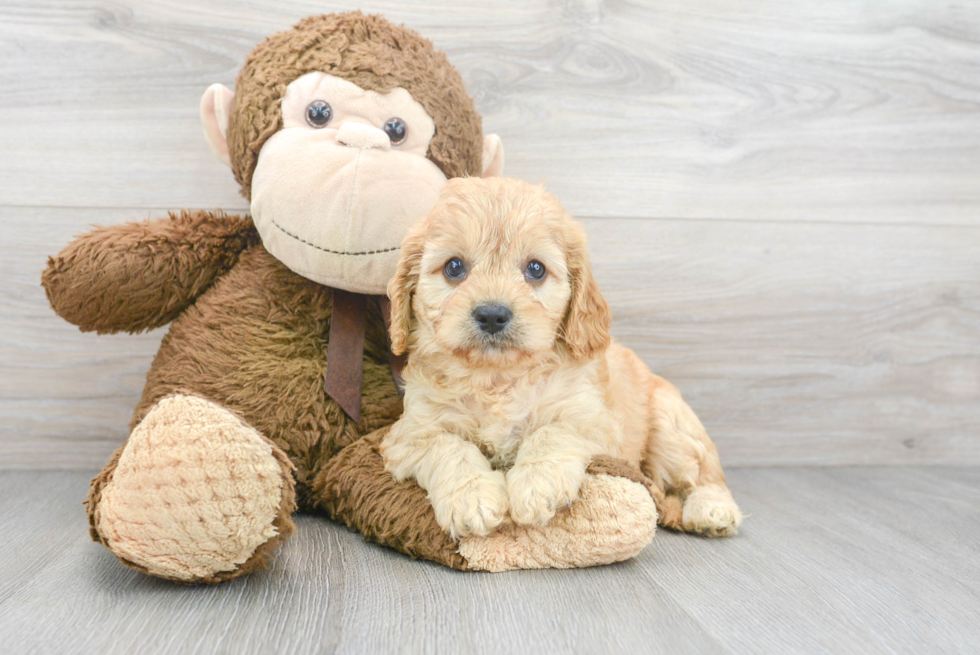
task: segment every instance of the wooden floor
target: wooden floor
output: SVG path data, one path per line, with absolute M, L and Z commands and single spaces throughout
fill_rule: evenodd
M 461 573 L 413 560 L 363 541 L 360 536 L 317 516 L 300 517 L 298 533 L 283 547 L 272 569 L 219 587 L 187 587 L 149 578 L 123 567 L 102 547 L 88 540 L 80 500 L 94 471 L 0 472 L 0 527 L 9 537 L 0 541 L 0 650 L 4 653 L 294 653 L 611 653 L 980 653 L 980 468 L 845 468 L 733 469 L 728 479 L 747 516 L 741 535 L 731 540 L 708 540 L 662 531 L 635 561 L 597 569 L 526 571 L 498 574 Z

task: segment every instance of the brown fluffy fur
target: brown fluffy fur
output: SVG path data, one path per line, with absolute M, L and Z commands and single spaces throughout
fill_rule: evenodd
M 285 451 L 296 464 L 300 504 L 305 507 L 313 475 L 342 448 L 364 434 L 395 421 L 402 407 L 390 373 L 385 326 L 377 306 L 371 303 L 365 345 L 361 422 L 355 425 L 323 392 L 332 291 L 292 272 L 265 251 L 247 218 L 207 212 L 187 212 L 157 221 L 125 224 L 99 229 L 78 239 L 50 261 L 42 280 L 56 312 L 86 330 L 135 332 L 160 326 L 176 315 L 148 374 L 143 395 L 129 426 L 133 429 L 158 400 L 177 391 L 198 395 L 228 407 Z
M 260 242 L 249 218 L 219 212 L 183 211 L 170 214 L 169 219 L 100 227 L 76 239 L 56 257 L 50 258 L 41 279 L 50 303 L 58 314 L 84 331 L 95 331 L 101 334 L 125 331 L 135 333 L 163 326 L 175 319 L 201 295 L 213 282 L 234 266 L 243 250 Z
M 314 486 L 320 509 L 362 533 L 367 539 L 388 545 L 414 558 L 431 559 L 456 569 L 469 570 L 465 559 L 457 552 L 458 544 L 440 529 L 425 492 L 414 483 L 397 482 L 385 471 L 383 462 L 377 448 L 380 441 L 389 432 L 387 427 L 367 436 L 345 449 L 327 465 L 318 476 Z
M 238 75 L 233 110 L 228 129 L 228 145 L 234 173 L 246 198 L 250 198 L 251 180 L 259 152 L 267 139 L 282 127 L 279 105 L 288 83 L 306 73 L 320 71 L 348 80 L 367 90 L 384 92 L 400 86 L 404 88 L 424 107 L 437 126 L 427 156 L 450 178 L 468 175 L 479 176 L 482 170 L 482 122 L 460 76 L 443 53 L 434 49 L 431 42 L 412 30 L 391 23 L 378 15 L 366 15 L 356 12 L 306 17 L 291 29 L 270 36 L 252 51 Z
M 383 321 L 376 304 L 370 303 L 364 357 L 360 424 L 355 424 L 323 391 L 332 290 L 296 275 L 257 245 L 241 255 L 239 265 L 227 273 L 172 325 L 147 376 L 147 383 L 131 424 L 133 428 L 159 399 L 178 391 L 192 392 L 231 409 L 287 453 L 296 466 L 297 492 L 301 507 L 308 507 L 312 478 L 339 450 L 368 432 L 391 423 L 401 412 L 401 403 L 390 373 Z

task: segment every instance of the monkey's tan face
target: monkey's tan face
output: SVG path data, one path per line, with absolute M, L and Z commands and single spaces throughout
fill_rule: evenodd
M 351 82 L 317 71 L 300 77 L 288 85 L 281 106 L 283 127 L 263 144 L 252 180 L 251 214 L 267 250 L 292 270 L 316 282 L 357 292 L 383 294 L 396 266 L 401 242 L 409 227 L 431 210 L 447 177 L 425 156 L 436 127 L 422 106 L 403 87 L 384 94 L 364 90 Z

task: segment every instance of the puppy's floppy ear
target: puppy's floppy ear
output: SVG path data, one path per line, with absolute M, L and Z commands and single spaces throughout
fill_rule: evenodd
M 391 305 L 391 317 L 389 330 L 392 354 L 400 355 L 406 352 L 412 317 L 412 298 L 418 282 L 425 232 L 425 218 L 416 224 L 409 232 L 402 243 L 396 274 L 388 285 L 387 292 Z
M 611 311 L 594 278 L 589 261 L 586 236 L 582 227 L 569 219 L 565 232 L 566 238 L 567 260 L 572 292 L 563 327 L 564 340 L 570 354 L 577 359 L 591 359 L 607 348 L 611 341 L 610 329 L 611 319 Z

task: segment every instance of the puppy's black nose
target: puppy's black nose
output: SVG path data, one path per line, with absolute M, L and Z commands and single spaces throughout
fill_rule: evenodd
M 497 333 L 504 329 L 512 317 L 512 313 L 510 309 L 502 305 L 496 304 L 484 304 L 477 307 L 473 310 L 473 317 L 482 331 L 492 335 Z

